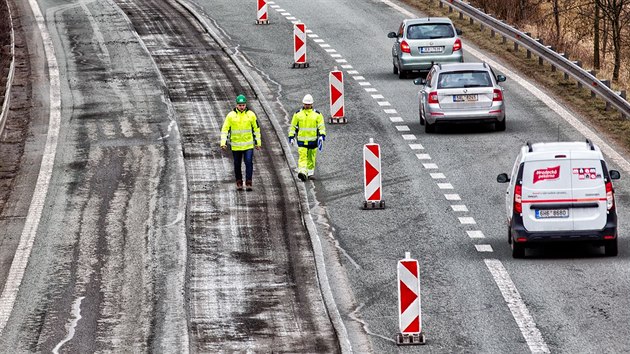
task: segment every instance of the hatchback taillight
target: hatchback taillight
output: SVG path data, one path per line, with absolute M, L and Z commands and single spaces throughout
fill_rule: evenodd
M 610 181 L 605 184 L 606 192 L 607 206 L 607 210 L 610 211 L 614 206 L 614 192 L 612 184 Z
M 429 93 L 428 99 L 428 103 L 431 104 L 437 104 L 439 103 L 438 98 L 438 94 L 435 90 L 434 92 Z
M 400 44 L 400 46 L 401 52 L 406 53 L 410 53 L 410 48 L 409 44 L 405 41 L 403 40 Z
M 500 89 L 494 89 L 493 94 L 493 101 L 503 101 L 502 92 Z
M 513 208 L 515 213 L 521 214 L 522 212 L 522 187 L 519 183 L 515 185 L 514 194 L 514 204 Z
M 461 40 L 458 38 L 457 38 L 454 43 L 453 46 L 453 52 L 461 50 L 462 46 Z

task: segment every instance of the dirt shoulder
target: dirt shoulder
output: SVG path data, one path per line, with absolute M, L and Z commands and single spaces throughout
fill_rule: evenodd
M 7 5 L 6 0 L 0 0 L 0 106 L 4 100 L 5 90 L 11 59 L 11 37 L 10 24 L 11 22 Z
M 501 36 L 491 37 L 489 29 L 481 30 L 478 23 L 471 25 L 467 16 L 463 20 L 459 20 L 459 13 L 455 11 L 449 14 L 447 5 L 442 8 L 438 7 L 438 1 L 414 0 L 402 0 L 429 16 L 449 17 L 463 32 L 463 38 L 473 43 L 480 48 L 507 62 L 524 76 L 535 82 L 546 89 L 556 101 L 575 113 L 584 123 L 608 139 L 625 156 L 630 156 L 630 117 L 623 119 L 620 114 L 613 109 L 606 111 L 604 101 L 597 98 L 593 99 L 589 90 L 583 87 L 579 88 L 574 80 L 565 80 L 562 72 L 552 70 L 547 62 L 541 67 L 535 54 L 528 60 L 525 50 L 521 48 L 518 52 L 514 51 L 513 43 L 509 41 L 503 45 Z

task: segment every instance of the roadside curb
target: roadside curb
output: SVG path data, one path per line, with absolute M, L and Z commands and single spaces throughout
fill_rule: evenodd
M 11 63 L 9 68 L 9 72 L 7 80 L 4 98 L 1 111 L 0 112 L 0 136 L 2 133 L 5 125 L 6 119 L 10 104 L 11 87 L 13 82 L 15 67 L 15 37 L 13 25 L 13 19 L 10 6 L 8 0 L 5 0 L 7 6 L 9 17 L 9 24 L 11 28 Z
M 316 263 L 316 273 L 318 278 L 319 286 L 329 317 L 337 335 L 341 349 L 343 353 L 353 353 L 348 334 L 338 309 L 331 290 L 325 265 L 321 241 L 311 214 L 308 202 L 307 192 L 305 184 L 298 185 L 294 171 L 297 166 L 295 159 L 291 151 L 282 129 L 277 120 L 273 110 L 265 98 L 261 90 L 239 59 L 232 53 L 228 50 L 229 48 L 207 23 L 203 17 L 189 4 L 183 0 L 175 0 L 182 6 L 201 24 L 207 33 L 211 36 L 238 68 L 254 91 L 266 114 L 269 117 L 275 132 L 280 142 L 289 168 L 293 177 L 293 181 L 299 195 L 300 213 L 302 216 L 302 220 L 310 236 Z

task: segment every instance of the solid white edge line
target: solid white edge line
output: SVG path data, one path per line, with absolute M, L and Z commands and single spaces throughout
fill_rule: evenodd
M 295 184 L 300 197 L 298 198 L 303 220 L 312 243 L 316 270 L 320 291 L 334 329 L 339 339 L 339 343 L 342 353 L 353 353 L 352 345 L 347 330 L 333 296 L 326 268 L 321 241 L 314 221 L 310 212 L 306 188 L 304 183 Z M 186 8 L 203 26 L 209 35 L 221 46 L 243 74 L 250 85 L 255 92 L 266 114 L 270 116 L 270 120 L 274 131 L 281 142 L 282 149 L 287 159 L 287 163 L 291 169 L 297 168 L 297 164 L 285 137 L 285 130 L 279 125 L 279 121 L 270 105 L 256 82 L 237 56 L 229 51 L 228 47 L 201 15 L 185 0 L 175 0 L 180 4 Z
M 630 163 L 622 155 L 617 152 L 605 142 L 594 132 L 591 129 L 581 122 L 571 113 L 556 102 L 549 96 L 543 92 L 531 83 L 512 71 L 483 54 L 474 49 L 467 47 L 466 49 L 469 53 L 483 61 L 487 62 L 489 65 L 502 72 L 530 92 L 577 130 L 579 132 L 594 143 L 599 146 L 604 153 L 621 168 L 627 173 L 630 173 Z
M 49 122 L 46 143 L 44 149 L 38 177 L 21 236 L 0 299 L 0 334 L 2 333 L 12 312 L 23 277 L 28 263 L 41 218 L 55 160 L 60 125 L 61 113 L 60 81 L 59 70 L 51 37 L 46 27 L 46 22 L 41 12 L 36 0 L 28 0 L 41 36 L 47 63 L 48 75 L 50 79 L 50 85 L 49 89 L 50 103 Z
M 520 295 L 515 285 L 512 281 L 507 271 L 499 260 L 495 259 L 484 259 L 485 263 L 496 283 L 501 293 L 532 353 L 550 353 L 550 351 Z

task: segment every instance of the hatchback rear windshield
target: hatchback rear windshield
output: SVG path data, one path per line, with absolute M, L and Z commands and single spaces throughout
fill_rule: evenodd
M 429 24 L 424 24 L 412 25 L 408 27 L 407 32 L 407 39 L 428 39 L 451 38 L 455 36 L 453 28 L 450 24 L 442 23 L 431 23 Z
M 438 83 L 438 88 L 458 88 L 481 87 L 489 87 L 493 86 L 489 73 L 486 71 L 458 71 L 456 72 L 447 72 L 439 74 Z

